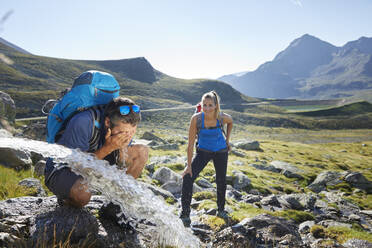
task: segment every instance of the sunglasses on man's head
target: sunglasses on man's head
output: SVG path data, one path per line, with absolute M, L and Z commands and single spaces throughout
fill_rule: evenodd
M 122 105 L 124 106 L 120 106 L 119 108 L 121 115 L 128 115 L 128 113 L 129 115 L 131 108 L 134 113 L 140 113 L 140 106 L 136 105 Z

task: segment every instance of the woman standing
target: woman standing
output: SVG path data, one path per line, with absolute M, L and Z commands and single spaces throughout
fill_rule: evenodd
M 224 113 L 220 113 L 219 97 L 214 90 L 203 95 L 201 100 L 202 106 L 202 112 L 194 114 L 191 119 L 189 130 L 187 157 L 187 166 L 183 172 L 182 201 L 182 211 L 180 217 L 186 227 L 191 224 L 190 215 L 190 207 L 194 181 L 210 160 L 213 160 L 216 174 L 218 217 L 227 218 L 227 214 L 224 210 L 226 186 L 226 177 L 228 154 L 230 147 L 229 141 L 233 123 L 231 116 Z M 193 157 L 194 144 L 197 138 L 196 155 Z M 226 138 L 224 135 L 223 126 L 227 124 L 227 129 Z

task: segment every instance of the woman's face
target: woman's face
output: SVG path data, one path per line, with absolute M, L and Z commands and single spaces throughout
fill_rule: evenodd
M 213 100 L 214 99 L 209 98 L 205 98 L 202 103 L 202 108 L 203 112 L 208 113 L 214 113 L 216 109 L 216 106 Z

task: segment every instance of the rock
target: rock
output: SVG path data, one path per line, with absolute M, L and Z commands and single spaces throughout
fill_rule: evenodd
M 13 123 L 16 115 L 16 107 L 14 101 L 10 96 L 10 95 L 4 92 L 0 91 L 0 119 L 4 119 L 12 123 Z
M 28 188 L 32 188 L 36 189 L 36 194 L 32 196 L 44 197 L 47 196 L 47 195 L 42 186 L 39 180 L 35 178 L 27 178 L 22 180 L 18 183 L 18 185 L 23 186 Z
M 0 164 L 4 166 L 16 169 L 16 170 L 29 169 L 32 164 L 31 155 L 29 152 L 10 148 L 0 148 Z
M 242 221 L 238 224 L 246 229 L 253 227 L 256 231 L 258 236 L 261 237 L 260 240 L 256 240 L 261 244 L 265 244 L 265 242 L 269 243 L 269 247 L 273 247 L 270 244 L 278 243 L 283 241 L 285 242 L 287 241 L 288 247 L 300 247 L 303 245 L 300 234 L 298 232 L 298 227 L 294 223 L 287 220 L 283 218 L 275 217 L 267 214 L 263 214 L 251 218 L 247 218 Z
M 155 195 L 159 195 L 163 197 L 164 199 L 171 198 L 176 201 L 176 199 L 173 195 L 172 193 L 157 186 L 147 184 L 143 184 L 152 191 Z
M 46 162 L 45 160 L 39 160 L 34 166 L 34 172 L 37 177 L 43 176 L 44 174 L 44 173 Z
M 154 165 L 161 164 L 175 164 L 180 163 L 178 164 L 183 164 L 187 161 L 186 156 L 174 156 L 170 155 L 172 156 L 155 156 L 150 158 L 150 163 L 153 163 Z
M 342 182 L 341 178 L 340 180 L 341 174 L 342 173 L 331 171 L 325 171 L 327 172 L 323 172 L 317 176 L 313 183 L 312 183 L 308 186 L 307 187 L 314 192 L 318 193 L 324 190 L 325 190 L 327 185 L 334 185 Z
M 264 170 L 278 173 L 281 172 L 281 169 L 277 169 L 277 168 L 271 165 L 261 164 L 248 164 L 248 166 L 250 166 L 260 170 Z
M 372 182 L 366 179 L 361 173 L 357 172 L 349 172 L 344 178 L 344 180 L 354 187 L 367 191 L 367 193 L 372 193 Z
M 247 155 L 245 153 L 238 150 L 234 148 L 231 150 L 231 152 L 232 154 L 239 157 L 244 157 Z
M 260 145 L 258 141 L 255 141 L 243 140 L 241 141 L 237 141 L 233 143 L 233 146 L 240 149 L 247 150 L 261 150 L 260 147 Z
M 256 247 L 256 233 L 254 228 L 252 228 L 240 227 L 240 226 L 235 228 L 229 227 L 222 230 L 217 233 L 216 233 L 215 237 L 213 241 L 212 247 L 221 248 L 251 248 Z
M 282 196 L 278 197 L 278 200 L 280 204 L 283 208 L 288 209 L 302 210 L 303 208 L 303 207 L 297 199 L 292 195 L 280 195 Z
M 44 141 L 46 140 L 46 124 L 44 123 L 33 123 L 29 125 L 23 130 L 22 136 L 29 139 Z
M 294 173 L 304 173 L 304 171 L 289 163 L 281 161 L 273 161 L 269 164 L 273 166 L 282 172 L 284 171 L 288 171 Z
M 152 140 L 163 143 L 164 145 L 166 142 L 164 140 L 150 132 L 147 132 L 147 131 L 142 135 L 141 139 L 150 140 Z
M 315 222 L 313 221 L 304 221 L 306 222 L 302 222 L 299 226 L 299 233 L 305 234 L 303 233 L 309 233 L 311 228 L 311 227 L 315 225 Z
M 197 185 L 203 188 L 214 188 L 213 184 L 212 184 L 207 180 L 203 178 L 199 179 L 196 183 Z
M 166 167 L 160 167 L 159 169 L 155 171 L 152 178 L 157 180 L 163 184 L 172 181 L 179 183 L 183 182 L 182 181 L 182 177 L 181 176 L 170 169 Z
M 174 181 L 170 181 L 165 183 L 160 187 L 163 189 L 168 191 L 173 194 L 180 194 L 182 190 L 182 184 L 178 183 Z
M 251 186 L 251 180 L 245 175 L 241 172 L 239 171 L 233 171 L 233 187 L 238 190 L 248 190 Z
M 233 160 L 233 164 L 239 166 L 243 166 L 244 164 L 245 163 L 239 160 L 235 160 L 234 162 Z
M 342 245 L 346 248 L 372 248 L 372 243 L 369 242 L 365 240 L 353 239 L 349 239 Z
M 338 227 L 338 226 L 350 228 L 352 227 L 352 225 L 347 223 L 340 222 L 332 220 L 323 220 L 318 223 L 318 225 L 321 225 L 325 227 L 329 227 L 334 226 Z
M 0 138 L 9 138 L 13 137 L 12 133 L 11 133 L 5 129 L 1 129 L 0 127 Z
M 152 146 L 151 148 L 155 150 L 178 150 L 179 148 L 180 147 L 176 144 L 163 144 L 165 145 L 160 145 Z

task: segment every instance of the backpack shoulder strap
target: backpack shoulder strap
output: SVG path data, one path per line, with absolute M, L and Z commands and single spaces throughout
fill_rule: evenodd
M 199 135 L 199 133 L 202 127 L 202 113 L 199 114 L 195 117 L 197 117 L 196 122 L 197 131 L 197 135 Z
M 220 112 L 218 116 L 219 125 L 225 137 L 226 137 L 226 135 L 223 124 L 223 119 L 222 114 L 224 113 Z
M 89 142 L 89 148 L 88 152 L 93 152 L 97 150 L 99 143 L 100 140 L 101 116 L 102 111 L 100 111 L 102 107 L 103 106 L 94 106 L 88 109 L 91 113 L 93 118 L 92 133 L 92 135 Z

